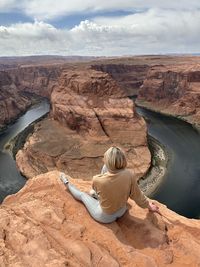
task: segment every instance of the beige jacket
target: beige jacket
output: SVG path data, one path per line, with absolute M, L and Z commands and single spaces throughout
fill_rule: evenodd
M 97 193 L 99 197 L 100 204 L 103 211 L 108 214 L 112 214 L 121 208 L 125 206 L 129 197 L 135 201 L 140 207 L 144 208 L 148 208 L 148 200 L 138 187 L 137 180 L 133 172 L 127 169 L 122 169 L 115 172 L 105 172 L 107 173 L 97 175 L 93 177 L 93 188 Z

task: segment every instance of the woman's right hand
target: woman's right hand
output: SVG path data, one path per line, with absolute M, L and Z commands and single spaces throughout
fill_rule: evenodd
M 159 207 L 152 202 L 153 203 L 149 202 L 149 206 L 148 207 L 149 211 L 154 212 L 160 213 L 159 212 Z

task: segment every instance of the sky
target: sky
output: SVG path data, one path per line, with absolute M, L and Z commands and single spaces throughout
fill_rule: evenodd
M 200 53 L 200 0 L 120 0 L 122 1 L 114 0 L 0 0 L 0 56 L 17 56 L 40 55 L 58 55 L 69 56 L 73 55 L 88 56 L 120 56 L 150 54 L 185 53 Z

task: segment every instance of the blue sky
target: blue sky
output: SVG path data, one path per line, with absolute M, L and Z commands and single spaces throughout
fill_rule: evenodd
M 118 10 L 118 11 L 111 12 L 113 11 L 107 12 L 97 12 L 93 13 L 77 14 L 70 15 L 61 17 L 62 18 L 56 18 L 49 21 L 51 24 L 58 28 L 72 28 L 77 25 L 79 25 L 81 21 L 89 20 L 95 17 L 96 16 L 105 16 L 112 17 L 125 16 L 132 13 L 132 12 Z
M 125 16 L 133 13 L 134 12 L 130 12 L 121 10 L 119 10 L 112 12 L 113 11 L 105 12 L 98 12 L 78 14 L 72 14 L 65 16 L 64 14 L 63 16 L 45 20 L 54 26 L 54 27 L 59 28 L 66 28 L 70 29 L 77 25 L 79 25 L 81 21 L 88 20 L 93 18 L 96 16 L 105 16 L 112 17 Z M 0 25 L 7 26 L 17 23 L 24 23 L 28 22 L 33 23 L 34 21 L 34 17 L 28 16 L 24 14 L 19 10 L 20 11 L 5 12 L 0 13 Z
M 22 13 L 18 12 L 10 12 L 8 13 L 0 13 L 0 25 L 7 26 L 8 26 L 15 23 L 22 22 L 32 22 L 35 20 L 27 16 Z
M 200 5 L 199 0 L 180 0 L 157 1 L 159 0 L 125 0 L 121 1 L 115 0 L 75 0 L 71 1 L 67 0 L 0 0 L 0 56 L 45 55 L 51 54 L 64 55 L 76 55 L 113 56 L 126 55 L 149 54 L 182 53 L 199 53 L 200 48 L 199 44 L 200 40 Z

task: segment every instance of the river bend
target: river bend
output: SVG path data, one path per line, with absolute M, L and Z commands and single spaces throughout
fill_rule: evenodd
M 190 218 L 200 218 L 200 136 L 198 132 L 192 128 L 189 124 L 174 118 L 166 116 L 138 107 L 136 111 L 146 119 L 148 127 L 148 134 L 152 136 L 165 146 L 169 156 L 169 160 L 166 174 L 162 183 L 152 197 L 162 203 L 166 204 L 168 208 L 173 210 L 180 214 Z M 24 186 L 26 180 L 18 171 L 14 160 L 10 154 L 4 150 L 5 144 L 23 130 L 31 123 L 39 118 L 49 111 L 49 106 L 48 101 L 44 100 L 30 109 L 13 124 L 8 127 L 7 130 L 0 134 L 0 202 L 8 195 L 16 192 Z
M 4 132 L 0 133 L 0 204 L 4 198 L 8 195 L 15 193 L 21 189 L 25 185 L 26 180 L 20 173 L 17 169 L 15 161 L 11 155 L 6 151 L 4 149 L 5 144 L 11 139 L 15 137 L 19 133 L 24 130 L 27 126 L 36 120 L 41 117 L 49 111 L 49 104 L 47 100 L 44 100 L 39 103 L 33 106 L 13 124 L 10 125 Z
M 146 119 L 148 127 L 148 134 L 152 136 L 165 146 L 169 156 L 169 160 L 166 174 L 162 183 L 152 197 L 160 202 L 165 204 L 169 208 L 174 211 L 189 218 L 200 218 L 200 135 L 190 124 L 172 117 L 166 116 L 138 107 L 136 111 Z

